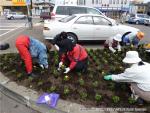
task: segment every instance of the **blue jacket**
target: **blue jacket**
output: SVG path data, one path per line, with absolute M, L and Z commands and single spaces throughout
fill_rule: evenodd
M 31 37 L 30 38 L 30 46 L 29 47 L 31 56 L 34 58 L 37 58 L 38 59 L 38 63 L 41 65 L 45 65 L 44 66 L 48 65 L 48 64 L 47 49 L 45 45 L 41 42 Z
M 138 46 L 140 40 L 137 38 L 136 34 L 130 33 L 129 34 L 124 36 L 123 40 L 123 44 L 124 43 L 127 45 L 134 44 L 132 45 Z

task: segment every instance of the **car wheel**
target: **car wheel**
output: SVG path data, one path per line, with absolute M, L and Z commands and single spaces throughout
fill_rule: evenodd
M 68 33 L 68 38 L 71 39 L 74 44 L 76 44 L 78 41 L 78 39 L 76 35 L 72 33 Z
M 139 21 L 137 21 L 134 23 L 138 25 L 139 23 Z
M 15 18 L 13 16 L 9 18 L 11 19 L 11 20 Z

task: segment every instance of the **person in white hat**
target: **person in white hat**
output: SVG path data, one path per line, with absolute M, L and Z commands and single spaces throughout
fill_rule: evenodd
M 104 46 L 104 48 L 110 48 L 108 49 L 114 53 L 116 52 L 116 49 L 118 49 L 118 51 L 121 51 L 121 45 L 120 47 L 121 38 L 122 38 L 121 34 L 118 34 L 114 36 L 109 38 L 109 39 L 105 41 Z
M 149 101 L 150 103 L 150 71 L 149 73 L 150 69 L 150 64 L 146 62 L 143 62 L 139 56 L 138 52 L 136 51 L 129 51 L 126 53 L 126 57 L 123 60 L 123 62 L 129 64 L 130 66 L 130 68 L 128 68 L 124 71 L 125 72 L 120 74 L 114 75 L 115 74 L 104 76 L 105 81 L 106 80 L 112 80 L 118 82 L 127 82 L 131 84 L 131 87 L 130 87 L 133 94 L 131 95 L 138 95 L 140 102 L 142 103 L 144 102 L 140 100 L 142 100 Z

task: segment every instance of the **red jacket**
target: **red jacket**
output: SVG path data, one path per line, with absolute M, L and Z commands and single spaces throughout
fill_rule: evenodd
M 19 36 L 16 40 L 16 46 L 22 59 L 24 60 L 27 72 L 27 73 L 31 73 L 32 71 L 32 60 L 31 55 L 28 49 L 29 49 L 30 40 L 28 36 L 24 35 Z
M 76 45 L 73 49 L 72 51 L 67 52 L 67 54 L 66 55 L 62 55 L 62 57 L 61 61 L 64 62 L 67 56 L 68 60 L 69 58 L 70 64 L 69 68 L 71 69 L 75 68 L 76 65 L 78 61 L 81 61 L 87 58 L 87 56 L 88 56 L 86 51 L 85 48 L 84 49 L 81 45 L 77 44 Z

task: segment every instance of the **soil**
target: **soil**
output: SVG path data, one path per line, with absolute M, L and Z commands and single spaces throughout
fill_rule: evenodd
M 106 49 L 102 50 L 99 49 L 95 50 L 91 49 L 87 50 L 88 52 L 89 58 L 88 67 L 87 71 L 83 73 L 79 72 L 71 72 L 67 74 L 63 74 L 63 71 L 58 71 L 57 69 L 59 61 L 58 59 L 58 55 L 56 51 L 52 52 L 49 53 L 49 69 L 45 70 L 43 70 L 35 63 L 33 63 L 33 71 L 36 75 L 40 75 L 36 78 L 28 77 L 25 71 L 25 68 L 24 63 L 21 59 L 19 55 L 20 54 L 14 53 L 4 54 L 0 55 L 0 71 L 6 76 L 10 78 L 10 80 L 17 82 L 19 85 L 23 85 L 39 92 L 39 93 L 48 92 L 50 93 L 53 92 L 59 93 L 62 99 L 82 104 L 88 107 L 138 107 L 136 102 L 130 99 L 129 92 L 129 84 L 125 83 L 116 83 L 112 81 L 105 81 L 103 78 L 104 75 L 113 74 L 117 74 L 123 72 L 126 68 L 122 60 L 125 56 L 126 51 L 131 50 L 136 50 L 139 52 L 140 56 L 143 60 L 144 61 L 150 62 L 150 56 L 144 51 L 142 47 L 137 48 L 129 47 L 125 47 L 127 48 L 123 48 L 122 52 L 118 52 L 114 54 L 110 52 L 110 51 Z M 150 106 L 150 104 L 146 103 L 145 103 L 143 107 L 145 107 Z M 64 78 L 66 75 L 69 76 L 69 80 Z

